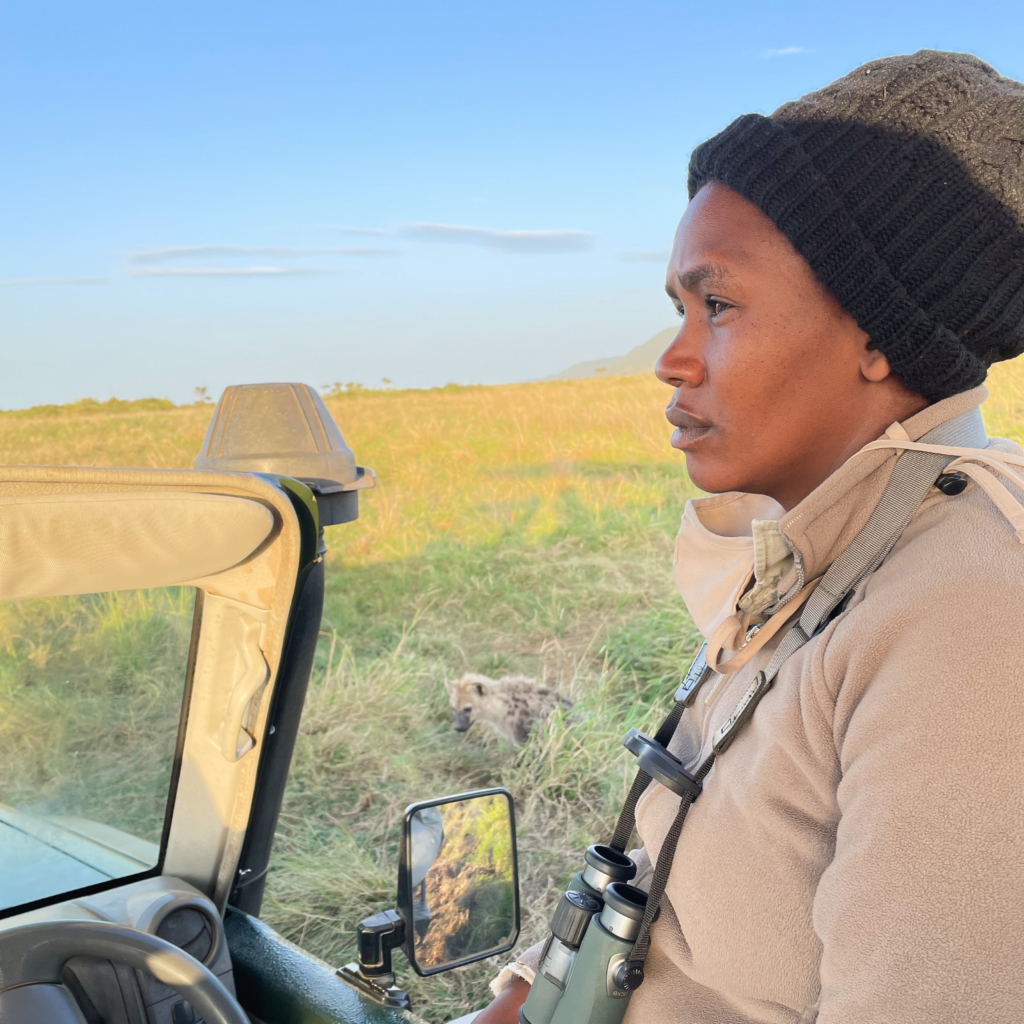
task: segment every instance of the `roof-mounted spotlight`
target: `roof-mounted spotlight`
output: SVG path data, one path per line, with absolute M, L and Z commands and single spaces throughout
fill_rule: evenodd
M 203 470 L 277 474 L 298 479 L 312 489 L 316 497 L 321 527 L 353 521 L 358 517 L 358 491 L 376 485 L 373 470 L 359 467 L 319 394 L 311 387 L 303 384 L 275 383 L 229 386 L 221 395 L 193 468 Z

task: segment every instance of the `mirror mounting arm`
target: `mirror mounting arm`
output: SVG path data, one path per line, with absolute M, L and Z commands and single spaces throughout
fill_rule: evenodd
M 338 971 L 339 976 L 381 1005 L 410 1009 L 410 1002 L 406 993 L 396 988 L 392 964 L 392 951 L 402 946 L 405 940 L 406 930 L 405 921 L 396 910 L 388 910 L 363 919 L 357 926 L 357 963 L 349 964 Z
M 388 910 L 363 919 L 357 926 L 357 938 L 358 960 L 360 971 L 364 976 L 386 987 L 395 981 L 392 966 L 392 950 L 401 947 L 405 940 L 405 922 L 396 910 Z

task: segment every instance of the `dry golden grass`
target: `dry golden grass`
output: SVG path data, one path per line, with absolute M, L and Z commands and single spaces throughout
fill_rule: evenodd
M 652 378 L 639 377 L 418 391 L 360 392 L 326 400 L 357 460 L 377 470 L 379 488 L 363 502 L 361 520 L 332 539 L 347 561 L 369 562 L 414 556 L 441 533 L 473 544 L 495 539 L 506 525 L 515 525 L 529 507 L 531 536 L 541 536 L 555 525 L 554 503 L 570 479 L 583 505 L 600 515 L 604 509 L 629 506 L 656 498 L 659 489 L 629 469 L 662 461 L 680 463 L 666 444 L 668 429 L 660 410 L 668 390 Z M 159 410 L 77 411 L 75 407 L 47 407 L 42 410 L 0 414 L 0 463 L 187 468 L 197 452 L 212 411 L 210 404 Z M 602 467 L 616 467 L 612 479 L 602 475 Z
M 599 516 L 607 509 L 657 502 L 661 490 L 641 473 L 644 467 L 682 464 L 667 444 L 668 430 L 661 411 L 668 390 L 650 376 L 411 391 L 360 391 L 326 400 L 357 460 L 377 470 L 378 490 L 365 496 L 360 521 L 331 539 L 347 562 L 372 562 L 417 555 L 440 534 L 473 543 L 492 541 L 508 525 L 516 525 L 529 507 L 530 535 L 540 537 L 555 527 L 557 498 L 570 481 L 582 504 Z M 108 465 L 187 468 L 197 452 L 212 411 L 212 405 L 133 409 L 138 403 L 121 403 L 122 411 L 79 411 L 77 406 L 45 407 L 39 411 L 0 412 L 0 464 Z M 990 376 L 991 397 L 983 408 L 990 433 L 1024 442 L 1024 361 L 996 364 Z M 609 476 L 601 470 L 614 467 L 619 471 Z
M 679 462 L 667 445 L 668 428 L 660 411 L 668 390 L 652 378 L 632 377 L 603 381 L 557 382 L 346 397 L 329 402 L 331 411 L 357 456 L 378 471 L 379 490 L 364 502 L 365 513 L 358 528 L 336 541 L 347 560 L 372 561 L 416 555 L 440 533 L 468 543 L 487 543 L 529 514 L 528 536 L 540 537 L 557 527 L 555 504 L 570 481 L 582 505 L 599 517 L 609 509 L 656 502 L 660 491 L 635 470 L 660 462 Z

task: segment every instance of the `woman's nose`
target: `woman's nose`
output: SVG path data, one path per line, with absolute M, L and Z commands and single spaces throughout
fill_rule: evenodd
M 676 336 L 659 358 L 655 367 L 655 374 L 660 381 L 673 387 L 696 387 L 704 380 L 704 364 L 693 336 L 693 331 L 689 329 L 685 321 Z

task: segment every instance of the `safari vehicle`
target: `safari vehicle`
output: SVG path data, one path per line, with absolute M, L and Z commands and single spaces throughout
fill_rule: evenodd
M 419 974 L 435 973 L 510 949 L 518 936 L 519 906 L 512 800 L 500 789 L 421 801 L 406 810 L 399 853 L 398 905 L 359 924 L 357 962 L 336 970 L 285 940 L 258 919 L 271 850 L 320 626 L 324 591 L 323 527 L 356 519 L 360 490 L 374 485 L 373 472 L 359 468 L 315 390 L 299 384 L 229 387 L 217 406 L 193 471 L 32 467 L 0 467 L 0 1024 L 356 1024 L 416 1020 L 395 980 L 391 953 L 401 948 Z

